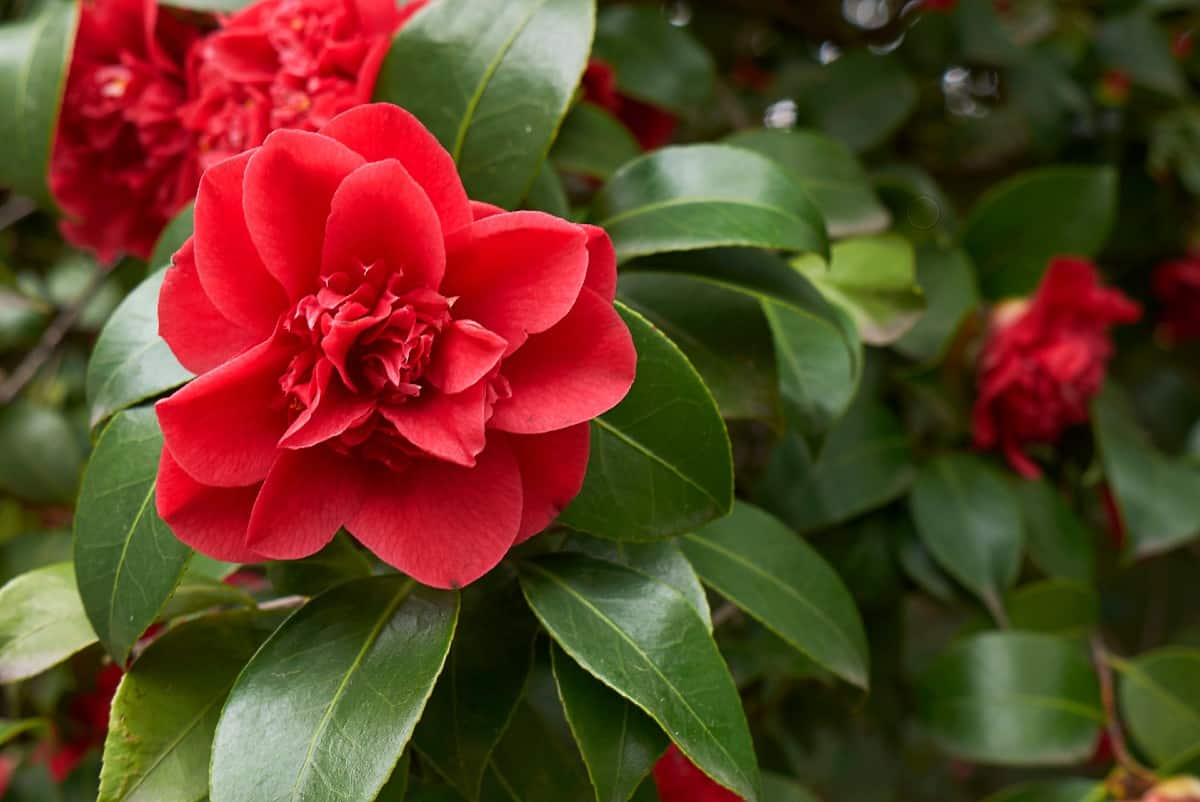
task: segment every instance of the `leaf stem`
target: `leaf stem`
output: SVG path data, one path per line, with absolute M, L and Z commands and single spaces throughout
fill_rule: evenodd
M 1102 703 L 1105 714 L 1105 727 L 1115 756 L 1119 765 L 1127 772 L 1136 778 L 1154 781 L 1156 777 L 1152 771 L 1138 761 L 1129 750 L 1118 714 L 1112 668 L 1113 658 L 1099 634 L 1092 634 L 1090 642 L 1093 663 L 1099 679 Z

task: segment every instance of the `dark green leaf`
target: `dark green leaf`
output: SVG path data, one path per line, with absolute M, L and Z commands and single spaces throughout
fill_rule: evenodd
M 1023 586 L 1012 591 L 1007 598 L 1006 605 L 1012 629 L 1063 635 L 1079 635 L 1087 633 L 1098 624 L 1100 616 L 1100 602 L 1096 592 L 1091 586 L 1069 579 L 1052 579 Z
M 773 802 L 819 802 L 818 798 L 808 790 L 786 777 L 768 772 L 763 772 L 763 782 L 764 798 Z
M 551 161 L 563 171 L 605 181 L 624 164 L 641 155 L 641 148 L 627 128 L 606 110 L 591 103 L 583 102 L 574 107 L 566 118 L 550 153 Z
M 1170 646 L 1130 660 L 1114 659 L 1114 664 L 1120 675 L 1119 696 L 1122 715 L 1134 740 L 1156 766 L 1170 764 L 1195 751 L 1200 745 L 1200 650 Z
M 734 683 L 703 622 L 683 595 L 666 584 L 619 565 L 574 554 L 558 554 L 521 565 L 522 586 L 532 608 L 556 642 L 586 670 L 649 714 L 691 760 L 717 781 L 752 802 L 759 799 L 757 767 L 746 721 Z
M 637 313 L 618 303 L 618 309 L 630 328 L 638 355 L 637 378 L 628 395 L 617 407 L 596 419 L 592 426 L 591 455 L 583 489 L 559 518 L 563 524 L 597 535 L 619 539 L 646 540 L 677 534 L 726 513 L 732 504 L 733 482 L 732 461 L 728 437 L 716 405 L 694 369 L 675 345 Z
M 403 576 L 387 575 L 344 583 L 310 602 L 289 619 L 256 654 L 239 677 L 222 712 L 213 745 L 211 776 L 211 802 L 243 802 L 264 799 L 323 802 L 334 792 L 347 802 L 373 800 L 388 780 L 415 727 L 447 655 L 457 621 L 458 595 L 419 588 Z
M 1108 796 L 1102 784 L 1094 780 L 1080 779 L 1065 779 L 1028 783 L 1008 788 L 987 798 L 984 802 L 1099 802 Z
M 571 101 L 586 62 L 594 28 L 595 0 L 439 0 L 418 14 L 396 36 L 378 77 L 375 98 L 402 106 L 418 116 L 454 157 L 470 197 L 511 209 L 525 196 L 538 172 Z
M 846 680 L 863 688 L 868 687 L 869 661 L 867 641 L 854 601 L 839 577 L 809 545 L 775 519 L 750 504 L 738 502 L 731 515 L 682 538 L 682 548 L 704 582 L 817 663 Z
M 393 771 L 392 775 L 374 802 L 405 802 L 409 788 L 411 761 L 411 752 L 406 751 Z
M 1095 557 L 1093 534 L 1071 508 L 1066 499 L 1045 480 L 1018 482 L 1018 488 L 1028 549 L 1031 558 L 1046 574 L 1072 579 L 1087 584 L 1093 582 Z
M 0 407 L 0 458 L 0 490 L 29 501 L 46 504 L 70 502 L 74 498 L 84 460 L 84 453 L 78 436 L 63 413 L 57 409 L 18 399 Z
M 193 553 L 190 548 L 178 540 L 157 514 L 155 503 L 155 484 L 163 440 L 153 408 L 144 407 L 123 411 L 104 429 L 85 473 L 75 520 L 75 561 L 80 594 L 89 618 L 103 645 L 118 664 L 124 664 L 134 644 L 156 618 L 178 584 Z
M 594 199 L 594 215 L 611 236 L 620 260 L 657 253 L 734 246 L 828 253 L 823 217 L 802 188 L 767 158 L 742 149 L 722 145 L 690 145 L 662 149 L 635 160 L 618 171 Z
M 152 274 L 127 296 L 114 312 L 100 334 L 88 365 L 86 384 L 91 424 L 94 428 L 118 411 L 158 395 L 182 384 L 191 378 L 192 374 L 182 367 L 158 332 L 157 304 L 159 292 L 166 274 L 165 269 Z
M 193 233 L 194 224 L 193 205 L 189 204 L 170 221 L 159 236 L 148 264 L 152 271 L 169 266 L 174 255 L 184 243 Z
M 1028 294 L 1037 286 L 1050 258 L 1064 254 L 1095 256 L 1107 239 L 1116 213 L 1117 195 L 1117 173 L 1110 167 L 1071 167 L 1046 168 L 1020 174 L 994 187 L 977 203 L 966 224 L 962 242 L 976 264 L 984 295 L 989 298 Z
M 373 570 L 371 562 L 346 533 L 340 532 L 333 540 L 316 554 L 304 559 L 268 563 L 267 575 L 278 594 L 287 595 L 315 596 L 343 581 L 369 576 Z
M 924 313 L 911 329 L 893 344 L 897 351 L 912 359 L 924 361 L 937 361 L 946 353 L 964 322 L 979 305 L 979 294 L 973 268 L 968 257 L 960 250 L 948 250 L 927 244 L 917 250 L 916 277 L 925 297 L 926 305 Z
M 953 203 L 929 173 L 911 164 L 892 163 L 873 171 L 872 178 L 881 199 L 892 213 L 894 231 L 907 237 L 915 243 L 927 244 L 931 241 L 943 247 L 949 247 L 950 236 L 959 226 Z
M 548 161 L 543 163 L 523 202 L 523 208 L 532 210 L 541 211 L 566 219 L 571 217 L 570 203 L 561 179 L 551 163 Z
M 543 711 L 526 701 L 518 706 L 508 730 L 497 747 L 480 802 L 564 802 L 568 800 L 585 802 L 590 796 L 587 773 L 578 753 L 572 746 L 565 732 L 559 733 L 558 721 L 546 717 L 545 712 L 552 712 L 558 720 L 562 718 L 561 710 Z
M 819 69 L 805 75 L 802 83 L 796 87 L 802 110 L 827 133 L 856 151 L 866 151 L 884 143 L 901 127 L 915 109 L 918 97 L 918 87 L 895 59 L 875 55 L 862 50 L 848 53 Z
M 1060 765 L 1079 761 L 1091 755 L 1104 717 L 1097 678 L 1081 646 L 1069 640 L 1042 634 L 992 631 L 958 642 L 939 658 L 921 680 L 918 690 L 918 712 L 923 725 L 948 751 L 970 761 L 1023 765 Z
M 1187 93 L 1187 83 L 1178 60 L 1172 52 L 1170 37 L 1148 11 L 1135 11 L 1130 13 L 1108 17 L 1095 33 L 1095 44 L 1097 52 L 1108 68 L 1124 73 L 1133 83 L 1169 96 L 1180 97 Z
M 96 636 L 89 623 L 76 587 L 73 565 L 69 563 L 58 563 L 17 576 L 0 588 L 0 683 L 8 683 L 34 676 L 62 661 L 96 641 Z

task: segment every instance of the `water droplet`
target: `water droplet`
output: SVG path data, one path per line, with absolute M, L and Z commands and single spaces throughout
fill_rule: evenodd
M 669 23 L 674 26 L 681 27 L 688 25 L 691 21 L 693 16 L 693 10 L 690 4 L 684 0 L 671 0 L 664 5 L 664 12 Z
M 877 30 L 886 26 L 891 19 L 891 9 L 889 0 L 843 0 L 842 5 L 843 15 L 846 20 L 857 27 L 868 30 Z
M 789 129 L 795 127 L 798 117 L 798 105 L 793 99 L 783 99 L 772 104 L 764 111 L 764 127 L 778 129 Z
M 831 41 L 825 41 L 820 46 L 818 50 L 817 57 L 818 61 L 823 65 L 831 63 L 839 58 L 842 53 L 841 48 L 835 43 Z

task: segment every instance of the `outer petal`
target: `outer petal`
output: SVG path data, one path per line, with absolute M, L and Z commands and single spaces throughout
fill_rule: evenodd
M 515 354 L 503 363 L 502 373 L 509 382 L 512 396 L 497 403 L 489 426 L 510 432 L 528 434 L 551 431 L 592 419 L 615 406 L 627 393 L 636 376 L 637 357 L 629 331 L 611 304 L 586 288 L 571 312 L 557 325 L 543 334 L 533 337 Z
M 351 458 L 344 457 L 327 448 L 318 447 L 297 451 L 283 450 L 264 481 L 251 515 L 246 541 L 256 551 L 271 559 L 297 559 L 311 555 L 326 545 L 343 525 L 358 511 L 366 491 L 359 465 Z
M 259 486 L 231 488 L 210 487 L 198 483 L 183 471 L 164 447 L 160 461 L 155 493 L 157 511 L 179 540 L 205 555 L 219 560 L 242 563 L 260 562 L 263 558 L 245 544 L 247 528 Z
M 447 268 L 441 291 L 447 297 L 458 297 L 454 316 L 475 320 L 507 340 L 510 354 L 520 346 L 528 335 L 546 330 L 562 319 L 575 303 L 587 272 L 587 237 L 579 226 L 539 212 L 516 212 L 495 215 L 476 222 L 450 236 L 447 241 Z
M 158 302 L 159 333 L 166 341 L 175 355 L 186 368 L 196 373 L 203 373 L 218 366 L 263 339 L 222 315 L 205 293 L 199 279 L 194 259 L 193 242 L 190 238 L 173 258 L 173 266 L 167 269 Z
M 246 170 L 244 206 L 246 220 L 254 243 L 268 270 L 284 287 L 292 301 L 316 290 L 326 224 L 335 191 L 348 174 L 364 163 L 360 156 L 337 141 L 317 134 L 295 130 L 278 130 L 269 135 L 263 146 L 253 153 Z
M 398 432 L 418 448 L 434 457 L 467 467 L 475 465 L 476 456 L 483 450 L 486 443 L 486 416 L 487 384 L 481 381 L 472 388 L 457 394 L 436 393 L 395 407 L 381 409 L 381 413 L 397 428 Z
M 445 245 L 439 219 L 426 194 L 397 160 L 390 159 L 363 165 L 345 178 L 332 197 L 321 260 L 323 276 L 380 262 L 409 279 L 413 285 L 437 289 L 445 269 Z
M 597 226 L 581 225 L 588 237 L 587 244 L 589 259 L 585 286 L 594 291 L 611 303 L 615 298 L 617 286 L 617 261 L 614 247 L 609 236 L 605 230 Z
M 280 285 L 267 270 L 251 240 L 243 207 L 243 188 L 248 164 L 253 152 L 247 152 L 216 164 L 205 172 L 200 184 L 194 211 L 195 229 L 194 243 L 197 272 L 207 295 L 224 316 L 257 335 L 260 341 L 269 336 L 287 302 Z
M 470 204 L 473 220 L 479 220 L 499 214 L 503 214 L 507 211 L 498 206 L 484 202 L 472 200 Z
M 511 548 L 522 519 L 522 491 L 519 467 L 506 442 L 497 437 L 480 456 L 474 469 L 433 461 L 415 461 L 406 472 L 372 477 L 369 497 L 348 527 L 355 537 L 386 562 L 428 586 L 455 589 L 467 585 L 494 567 Z
M 521 525 L 516 542 L 520 543 L 545 529 L 581 490 L 586 473 L 590 447 L 590 423 L 581 423 L 574 426 L 540 435 L 508 435 L 508 441 L 520 467 L 523 491 L 524 507 Z
M 370 162 L 392 158 L 397 159 L 424 190 L 437 212 L 445 232 L 452 232 L 471 222 L 472 216 L 467 196 L 453 160 L 437 140 L 411 113 L 392 104 L 378 103 L 358 106 L 335 117 L 320 132 L 343 143 Z
M 507 341 L 475 322 L 467 320 L 456 320 L 441 334 L 433 358 L 424 376 L 444 393 L 458 393 L 475 384 L 494 369 L 507 348 Z
M 217 369 L 201 376 L 155 406 L 167 448 L 176 462 L 191 476 L 204 484 L 228 487 L 249 485 L 263 480 L 276 457 L 277 443 L 288 424 L 278 381 L 291 355 L 273 339 L 253 348 Z

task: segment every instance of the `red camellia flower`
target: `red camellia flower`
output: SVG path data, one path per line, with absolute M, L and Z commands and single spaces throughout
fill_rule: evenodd
M 183 66 L 187 50 L 200 33 L 157 7 L 153 0 L 84 0 L 49 172 L 50 189 L 68 217 L 61 225 L 64 236 L 78 246 L 92 250 L 103 262 L 111 262 L 123 251 L 147 258 L 164 224 L 191 199 L 199 176 L 189 134 L 178 124 L 177 111 L 187 98 Z
M 213 165 L 203 176 L 195 207 L 195 234 L 175 256 L 159 300 L 160 331 L 184 366 L 202 375 L 156 407 L 166 443 L 158 473 L 157 509 L 182 541 L 217 559 L 241 562 L 304 557 L 320 550 L 342 525 L 380 558 L 420 581 L 440 588 L 466 585 L 493 567 L 513 545 L 542 530 L 580 489 L 587 463 L 590 419 L 620 402 L 633 382 L 636 358 L 629 331 L 614 309 L 615 254 L 605 232 L 536 212 L 508 212 L 469 202 L 450 156 L 414 117 L 394 105 L 375 104 L 347 111 L 317 133 L 287 130 L 271 133 L 262 147 Z
M 1176 343 L 1200 339 L 1200 257 L 1192 256 L 1165 263 L 1157 268 L 1153 276 L 1153 291 L 1161 306 L 1160 334 L 1167 340 Z
M 677 118 L 669 112 L 620 92 L 617 86 L 617 76 L 612 66 L 601 60 L 593 58 L 589 63 L 582 80 L 584 100 L 604 108 L 624 124 L 637 140 L 643 149 L 649 151 L 669 144 L 677 124 Z
M 261 144 L 269 132 L 283 128 L 317 131 L 341 112 L 370 100 L 380 66 L 394 32 L 428 1 L 418 0 L 398 10 L 396 0 L 261 0 L 228 19 L 221 28 L 196 47 L 188 64 L 197 97 L 183 111 L 184 122 L 196 133 L 203 167 Z
M 976 447 L 1001 449 L 1016 471 L 1029 479 L 1041 475 L 1038 466 L 1021 450 L 1025 443 L 1055 443 L 1067 427 L 1087 421 L 1089 402 L 1101 387 L 1113 347 L 1108 331 L 1112 325 L 1137 321 L 1141 308 L 1119 291 L 1101 286 L 1095 268 L 1083 259 L 1061 257 L 1053 260 L 1035 297 L 1002 305 L 993 312 L 990 330 L 980 358 L 979 391 L 972 416 Z
M 12 776 L 16 768 L 16 760 L 9 755 L 0 754 L 0 799 L 3 798 L 11 781 Z
M 661 802 L 743 802 L 742 798 L 721 786 L 706 775 L 689 760 L 673 743 L 667 751 L 657 762 L 653 771 L 655 782 Z

